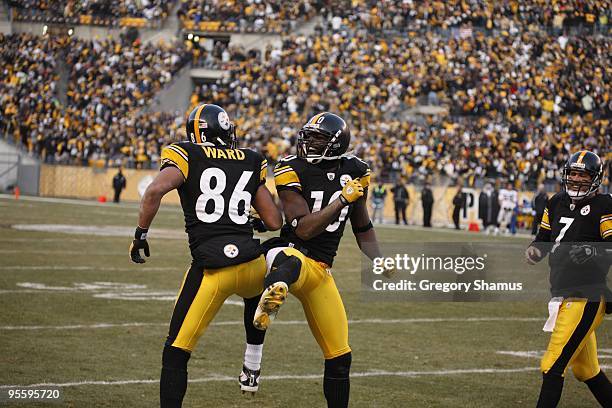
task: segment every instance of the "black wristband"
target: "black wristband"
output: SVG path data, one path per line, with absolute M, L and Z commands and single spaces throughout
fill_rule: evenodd
M 361 233 L 366 232 L 371 229 L 373 228 L 372 222 L 371 221 L 366 225 L 361 227 L 357 227 L 353 226 L 351 230 L 355 233 Z
M 137 226 L 135 232 L 135 239 L 140 240 L 145 240 L 147 239 L 148 227 L 147 229 Z
M 338 197 L 343 206 L 346 206 L 350 204 L 346 198 L 341 194 L 342 195 L 338 195 L 340 196 Z

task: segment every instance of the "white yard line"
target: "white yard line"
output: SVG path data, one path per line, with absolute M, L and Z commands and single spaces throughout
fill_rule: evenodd
M 417 318 L 395 319 L 367 319 L 349 320 L 349 324 L 407 324 L 424 323 L 471 322 L 544 322 L 543 318 L 522 318 L 518 317 L 514 318 L 492 317 L 475 317 L 473 318 Z M 64 330 L 87 329 L 99 329 L 120 327 L 157 326 L 167 326 L 167 323 L 126 322 L 128 323 L 103 323 L 76 325 L 60 325 L 56 326 L 48 325 L 14 326 L 0 326 L 0 330 L 10 331 L 25 330 Z M 277 320 L 272 324 L 277 325 L 305 325 L 308 323 L 304 320 Z M 243 320 L 237 321 L 226 321 L 212 322 L 211 326 L 243 326 Z M 241 302 L 228 301 L 232 304 L 237 304 Z
M 527 372 L 540 370 L 536 367 L 521 367 L 508 369 L 490 368 L 458 369 L 423 371 L 389 371 L 381 370 L 351 373 L 351 378 L 374 377 L 409 377 L 432 376 L 440 376 L 470 374 L 501 374 Z M 159 383 L 159 379 L 135 379 L 131 380 L 122 380 L 100 381 L 90 380 L 60 383 L 41 383 L 25 385 L 0 385 L 0 389 L 15 388 L 40 387 L 71 387 L 105 385 L 123 385 L 146 384 L 155 384 Z M 322 374 L 280 374 L 278 375 L 262 375 L 262 380 L 301 380 L 318 379 L 322 378 Z M 214 375 L 214 376 L 190 379 L 189 383 L 222 382 L 233 382 L 237 381 L 235 376 Z
M 129 267 L 125 267 L 83 266 L 46 265 L 35 265 L 31 266 L 17 265 L 11 266 L 4 265 L 0 266 L 0 270 L 63 270 L 84 271 L 88 270 L 103 271 L 135 271 L 136 265 Z M 148 271 L 173 271 L 182 268 L 172 267 L 153 267 L 145 266 L 141 269 L 145 269 Z M 127 259 L 127 253 L 122 253 Z

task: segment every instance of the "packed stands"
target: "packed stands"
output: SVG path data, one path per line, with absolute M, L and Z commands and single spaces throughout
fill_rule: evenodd
M 9 137 L 48 163 L 108 165 L 126 165 L 130 167 L 147 167 L 158 160 L 160 148 L 167 143 L 182 138 L 176 134 L 175 114 L 150 113 L 145 109 L 155 93 L 171 81 L 173 75 L 192 58 L 179 44 L 143 45 L 139 43 L 127 44 L 112 40 L 86 41 L 73 38 L 57 39 L 26 34 L 0 36 L 0 62 L 6 74 L 0 84 L 1 129 L 9 132 Z M 58 79 L 56 68 L 61 63 L 69 68 L 65 105 L 61 103 L 56 87 Z
M 296 27 L 297 23 L 308 19 L 315 15 L 318 9 L 316 4 L 324 2 L 318 1 L 301 0 L 295 1 L 269 0 L 233 0 L 229 1 L 213 0 L 204 2 L 197 0 L 181 0 L 177 13 L 185 28 L 190 30 L 238 32 L 268 32 L 275 33 L 288 32 Z
M 71 24 L 99 25 L 108 26 L 124 26 L 145 27 L 149 22 L 162 20 L 167 17 L 175 1 L 159 0 L 122 0 L 118 1 L 100 0 L 10 0 L 9 5 L 13 8 L 15 19 L 19 20 Z
M 239 31 L 256 22 L 260 31 L 291 31 L 291 21 L 322 15 L 322 22 L 311 35 L 283 34 L 281 47 L 255 51 L 216 40 L 207 49 L 187 40 L 181 45 L 154 46 L 103 40 L 91 42 L 23 36 L 1 52 L 4 74 L 1 104 L 3 128 L 11 128 L 11 136 L 48 162 L 155 167 L 161 144 L 182 138 L 183 113 L 148 114 L 145 106 L 181 67 L 190 62 L 195 67 L 226 70 L 228 76 L 213 83 L 198 84 L 190 98 L 191 105 L 210 101 L 225 107 L 237 124 L 243 144 L 263 150 L 272 163 L 292 148 L 297 130 L 311 114 L 324 109 L 340 113 L 351 124 L 355 152 L 369 161 L 377 176 L 388 181 L 403 177 L 414 182 L 436 177 L 464 180 L 469 185 L 481 185 L 485 179 L 504 178 L 531 189 L 541 182 L 555 185 L 560 165 L 569 153 L 585 146 L 609 159 L 612 109 L 609 62 L 611 44 L 606 18 L 610 9 L 607 1 L 457 2 L 385 1 L 335 1 L 266 2 L 261 0 L 199 3 L 180 1 L 178 11 L 183 21 L 235 23 Z M 54 98 L 58 52 L 70 69 L 66 105 L 61 105 Z M 36 81 L 18 81 L 32 72 L 39 74 Z M 419 109 L 423 106 L 436 108 L 423 114 Z M 22 56 L 13 63 L 13 54 L 21 52 Z

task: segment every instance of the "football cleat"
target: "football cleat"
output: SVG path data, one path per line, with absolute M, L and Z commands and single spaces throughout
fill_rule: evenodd
M 244 364 L 242 371 L 238 378 L 240 385 L 241 390 L 243 394 L 247 392 L 254 394 L 258 391 L 259 384 L 260 370 L 251 370 L 247 368 Z
M 260 330 L 267 330 L 271 322 L 275 317 L 280 307 L 286 300 L 288 291 L 288 285 L 284 282 L 280 281 L 270 285 L 269 287 L 264 290 L 255 313 L 253 323 L 254 327 Z

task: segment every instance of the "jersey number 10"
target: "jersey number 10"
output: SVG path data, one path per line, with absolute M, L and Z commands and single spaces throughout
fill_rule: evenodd
M 198 219 L 205 223 L 213 223 L 219 220 L 224 214 L 226 210 L 226 205 L 225 200 L 222 194 L 225 190 L 227 182 L 227 177 L 223 170 L 219 168 L 209 168 L 202 172 L 200 180 L 200 189 L 203 193 L 198 197 L 195 208 Z M 241 176 L 236 184 L 229 201 L 227 212 L 228 216 L 234 223 L 242 225 L 247 223 L 251 205 L 252 194 L 244 190 L 254 171 L 243 171 Z M 214 208 L 212 212 L 207 212 L 206 208 L 211 199 L 214 203 Z M 244 210 L 242 214 L 239 214 L 238 207 L 242 201 L 244 204 Z M 212 189 L 212 180 L 215 179 L 215 185 Z

